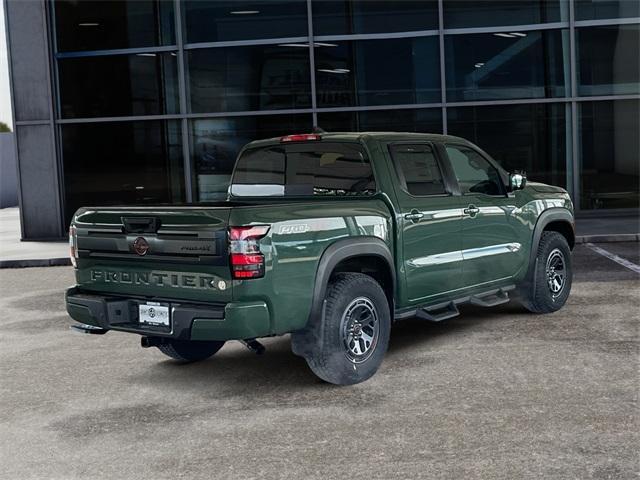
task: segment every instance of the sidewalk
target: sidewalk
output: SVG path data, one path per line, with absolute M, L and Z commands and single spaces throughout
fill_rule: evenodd
M 68 256 L 68 245 L 66 241 L 44 242 L 20 241 L 19 208 L 0 209 L 0 268 L 9 268 L 41 266 L 71 265 Z M 602 243 L 640 240 L 640 216 L 627 216 L 625 217 L 593 218 L 579 218 L 576 222 L 576 243 Z
M 69 250 L 68 243 L 64 241 L 50 242 L 20 242 L 20 229 L 19 208 L 10 208 L 0 209 L 0 268 L 8 268 L 40 266 L 70 265 L 68 254 Z
M 632 215 L 628 216 L 601 218 L 580 218 L 576 219 L 576 243 L 582 243 L 590 242 L 593 243 L 602 243 L 626 241 L 640 241 L 640 215 Z

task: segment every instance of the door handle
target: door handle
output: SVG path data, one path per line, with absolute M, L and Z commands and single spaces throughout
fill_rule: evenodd
M 474 216 L 479 213 L 480 209 L 474 205 L 472 204 L 471 203 L 468 207 L 463 210 L 463 213 L 472 217 L 476 217 Z
M 424 214 L 414 209 L 409 213 L 404 215 L 404 218 L 413 222 L 417 222 L 421 220 L 424 216 Z

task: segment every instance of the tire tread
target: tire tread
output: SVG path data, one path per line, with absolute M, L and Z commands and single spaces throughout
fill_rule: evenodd
M 310 353 L 305 358 L 310 368 L 318 377 L 327 382 L 342 385 L 362 382 L 371 377 L 377 371 L 377 366 L 363 375 L 339 371 L 338 361 L 335 357 L 336 353 L 332 353 L 330 347 L 343 342 L 338 329 L 330 329 L 326 331 L 321 331 L 326 327 L 327 320 L 333 315 L 340 315 L 342 312 L 334 312 L 334 308 L 346 295 L 350 295 L 349 291 L 356 289 L 363 286 L 376 290 L 377 295 L 384 299 L 387 307 L 386 297 L 380 285 L 370 276 L 359 273 L 340 273 L 335 276 L 328 289 L 324 314 L 325 320 L 325 325 L 315 324 L 316 333 L 308 337 L 315 338 L 315 344 L 321 344 L 321 348 L 312 348 Z M 386 345 L 382 334 L 378 341 L 376 348 L 381 348 L 386 352 Z M 380 321 L 384 321 L 384 314 L 389 318 L 389 313 L 379 311 Z M 375 352 L 366 362 L 367 362 L 379 352 Z M 388 344 L 388 331 L 385 339 Z
M 531 280 L 529 287 L 530 290 L 521 293 L 522 298 L 521 302 L 526 309 L 533 313 L 550 313 L 558 310 L 564 305 L 571 289 L 571 279 L 572 271 L 571 266 L 570 249 L 566 239 L 562 234 L 554 231 L 544 231 L 541 236 L 537 249 L 536 258 L 533 269 L 529 276 Z M 545 271 L 546 258 L 550 250 L 555 247 L 560 247 L 565 255 L 565 261 L 567 264 L 567 284 L 563 293 L 563 298 L 557 303 L 552 301 L 548 292 L 546 284 Z
M 166 341 L 156 346 L 162 353 L 169 357 L 182 362 L 193 362 L 203 360 L 212 356 L 220 350 L 225 342 L 223 341 L 200 342 L 196 341 Z

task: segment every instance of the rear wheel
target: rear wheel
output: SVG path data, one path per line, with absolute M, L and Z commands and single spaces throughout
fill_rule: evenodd
M 166 340 L 157 346 L 160 351 L 166 355 L 176 360 L 183 362 L 193 362 L 206 359 L 214 355 L 224 345 L 225 341 L 199 341 L 177 340 Z
M 372 376 L 381 364 L 388 345 L 391 325 L 389 306 L 385 293 L 377 282 L 367 275 L 356 273 L 342 273 L 335 276 L 328 289 L 323 321 L 315 323 L 306 333 L 294 334 L 293 340 L 295 352 L 304 356 L 311 370 L 320 378 L 330 383 L 341 385 L 348 385 L 363 382 Z
M 571 252 L 565 237 L 557 232 L 549 231 L 543 233 L 539 243 L 534 269 L 529 276 L 531 281 L 526 290 L 521 291 L 522 303 L 530 311 L 536 313 L 550 313 L 558 310 L 565 304 L 570 292 L 572 283 L 572 275 Z

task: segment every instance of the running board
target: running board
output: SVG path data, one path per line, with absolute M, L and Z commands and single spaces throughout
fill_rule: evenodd
M 419 318 L 434 322 L 439 322 L 459 315 L 459 311 L 454 302 L 450 302 L 443 307 L 439 306 L 417 310 L 416 315 Z
M 448 301 L 430 305 L 426 305 L 416 309 L 412 309 L 396 311 L 395 320 L 399 320 L 414 317 L 434 322 L 439 322 L 459 315 L 459 311 L 456 305 L 467 303 L 474 305 L 485 307 L 491 307 L 506 303 L 510 301 L 508 292 L 515 289 L 515 285 L 510 285 L 502 288 L 494 289 L 474 295 L 462 297 Z
M 472 296 L 469 301 L 469 303 L 479 306 L 487 307 L 491 307 L 506 303 L 510 301 L 510 298 L 507 291 L 501 290 L 495 293 L 487 295 L 479 296 Z

